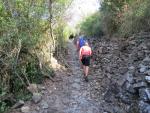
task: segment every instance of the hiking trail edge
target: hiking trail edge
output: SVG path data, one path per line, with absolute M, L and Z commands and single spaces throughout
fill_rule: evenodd
M 76 51 L 76 49 L 71 40 L 68 43 L 68 59 L 67 59 L 72 72 L 70 76 L 64 74 L 64 73 L 56 72 L 61 79 L 60 81 L 56 82 L 52 82 L 49 80 L 48 79 L 45 83 L 45 90 L 42 91 L 42 99 L 39 103 L 35 104 L 32 102 L 31 101 L 24 105 L 26 106 L 26 105 L 30 107 L 30 113 L 100 113 L 100 104 L 91 98 L 91 92 L 90 92 L 92 87 L 89 83 L 93 81 L 85 82 L 83 78 L 83 73 L 80 67 L 80 64 L 78 58 L 78 54 Z

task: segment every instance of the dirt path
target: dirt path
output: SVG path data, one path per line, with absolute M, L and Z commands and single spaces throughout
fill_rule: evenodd
M 101 113 L 99 110 L 99 104 L 91 98 L 91 91 L 90 93 L 92 86 L 89 84 L 93 81 L 90 81 L 87 83 L 84 81 L 83 76 L 82 70 L 80 69 L 80 65 L 75 47 L 71 41 L 68 44 L 68 49 L 69 47 L 68 54 L 68 62 L 72 72 L 70 77 L 67 75 L 58 71 L 58 73 L 56 73 L 56 78 L 54 79 L 59 81 L 55 82 L 51 82 L 50 80 L 45 81 L 45 84 L 43 90 L 41 90 L 42 98 L 42 100 L 37 104 L 35 104 L 31 101 L 28 102 L 25 106 L 31 107 L 30 108 L 29 112 L 32 113 Z
M 100 113 L 98 103 L 97 103 L 91 99 L 91 93 L 90 91 L 92 87 L 91 88 L 90 82 L 88 83 L 85 82 L 83 78 L 83 74 L 81 69 L 80 68 L 80 64 L 79 62 L 77 53 L 75 48 L 73 44 L 71 42 L 68 44 L 69 52 L 69 60 L 71 61 L 70 64 L 72 71 L 73 75 L 68 78 L 68 84 L 67 82 L 68 90 L 68 94 L 69 94 L 67 98 L 65 99 L 69 99 L 67 107 L 68 108 L 64 110 L 64 113 Z
M 78 56 L 76 52 L 76 50 L 72 42 L 69 42 L 68 45 L 69 50 L 68 51 L 68 60 L 70 67 L 72 71 L 72 75 L 70 76 L 66 76 L 64 75 L 62 79 L 64 81 L 56 85 L 57 88 L 56 89 L 49 97 L 49 98 L 54 98 L 54 100 L 52 103 L 51 100 L 52 99 L 48 100 L 49 106 L 51 106 L 48 110 L 52 111 L 50 112 L 53 113 L 100 113 L 98 103 L 97 103 L 91 99 L 90 87 L 91 89 L 90 83 L 88 83 L 84 82 L 82 71 L 80 68 L 80 64 L 78 60 Z

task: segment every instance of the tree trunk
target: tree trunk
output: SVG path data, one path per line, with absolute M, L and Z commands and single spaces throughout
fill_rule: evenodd
M 55 48 L 55 40 L 53 34 L 52 21 L 52 0 L 49 0 L 49 12 L 50 16 L 49 20 L 50 28 L 50 35 L 52 39 L 53 43 L 53 48 Z

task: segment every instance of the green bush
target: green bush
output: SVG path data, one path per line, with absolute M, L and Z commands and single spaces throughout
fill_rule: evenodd
M 130 9 L 126 12 L 123 15 L 123 21 L 121 27 L 119 29 L 119 33 L 121 36 L 125 36 L 126 37 L 131 35 L 135 33 L 140 33 L 138 32 L 146 31 L 150 30 L 150 11 L 149 13 L 150 2 L 149 0 L 145 0 L 145 1 L 134 2 L 130 5 Z
M 148 0 L 115 0 L 117 1 L 104 0 L 101 5 L 101 7 L 100 11 L 102 19 L 101 18 L 102 28 L 104 32 L 104 33 L 109 35 L 110 36 L 116 34 L 123 37 L 127 37 L 135 33 L 136 33 L 144 31 L 149 31 L 150 27 L 150 11 L 149 13 L 150 1 Z
M 42 73 L 43 69 L 41 72 L 39 65 L 39 59 L 37 58 L 37 54 L 34 53 L 36 47 L 39 42 L 43 37 L 45 32 L 43 32 L 44 26 L 47 21 L 40 18 L 43 11 L 40 7 L 35 10 L 29 6 L 28 2 L 24 2 L 19 0 L 13 1 L 7 1 L 10 3 L 8 4 L 4 3 L 0 0 L 0 70 L 0 82 L 1 80 L 0 87 L 0 99 L 2 98 L 0 101 L 0 112 L 4 112 L 5 111 L 15 103 L 18 99 L 22 99 L 25 100 L 29 98 L 30 98 L 31 94 L 28 92 L 27 87 L 28 83 L 27 79 L 28 79 L 30 83 L 41 83 L 44 77 Z M 32 10 L 36 15 L 31 16 L 29 12 L 29 7 L 31 12 Z M 14 4 L 16 14 L 15 16 L 13 10 L 11 10 L 13 6 Z M 10 95 L 11 93 L 11 97 L 6 97 Z M 9 7 L 11 3 L 12 7 Z M 47 73 L 50 75 L 53 73 Z M 8 98 L 3 98 L 2 99 L 3 96 Z
M 80 27 L 80 31 L 85 33 L 86 35 L 91 36 L 98 36 L 103 35 L 103 32 L 101 26 L 102 22 L 101 24 L 101 17 L 99 12 L 97 12 L 94 14 L 89 16 L 77 26 Z

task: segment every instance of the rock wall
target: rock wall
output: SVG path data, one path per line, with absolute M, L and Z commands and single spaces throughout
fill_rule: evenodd
M 143 33 L 131 37 L 127 39 L 118 39 L 114 38 L 112 39 L 108 39 L 105 37 L 98 39 L 91 39 L 90 42 L 91 45 L 93 50 L 93 60 L 91 70 L 91 75 L 95 77 L 94 78 L 93 86 L 95 86 L 92 91 L 96 95 L 100 95 L 98 101 L 102 101 L 102 106 L 107 106 L 107 108 L 101 108 L 107 113 L 150 113 L 150 38 L 148 33 Z M 115 106 L 112 109 L 111 106 Z

